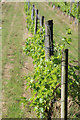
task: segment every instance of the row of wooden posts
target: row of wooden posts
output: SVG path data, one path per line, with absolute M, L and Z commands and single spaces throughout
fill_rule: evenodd
M 68 77 L 68 49 L 65 49 L 65 52 L 63 49 L 62 54 L 62 61 L 61 70 L 62 68 L 61 77 L 61 118 L 64 118 L 64 120 L 67 120 L 67 93 L 68 89 L 67 85 Z M 46 59 L 49 59 L 51 55 L 54 55 L 54 51 L 53 38 L 53 20 L 48 20 L 45 24 L 45 31 L 46 35 L 45 36 L 45 51 L 46 57 L 45 55 Z M 34 18 L 33 20 L 35 14 L 35 28 L 34 32 L 36 35 L 38 23 L 38 8 L 36 11 L 34 4 L 32 7 L 32 13 L 31 17 L 33 22 Z M 40 20 L 40 24 L 43 28 L 44 24 L 44 16 L 42 16 Z M 30 4 L 28 1 L 28 11 L 30 7 Z

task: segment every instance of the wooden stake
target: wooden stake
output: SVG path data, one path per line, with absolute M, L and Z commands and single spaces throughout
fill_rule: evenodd
M 40 26 L 43 27 L 44 25 L 44 17 L 43 15 L 40 19 Z M 39 30 L 42 31 L 42 28 Z
M 45 51 L 46 53 L 46 60 L 49 56 L 50 58 L 52 54 L 53 56 L 53 20 L 50 20 L 46 22 L 46 33 L 45 46 L 47 50 Z M 48 44 L 48 42 L 49 42 L 49 43 Z
M 61 118 L 64 118 L 64 120 L 67 120 L 67 90 L 68 92 L 67 87 L 68 73 L 68 49 L 66 49 L 64 53 L 64 51 L 62 51 L 62 69 L 61 82 Z
M 32 9 L 32 15 L 31 16 L 32 20 L 32 24 L 33 24 L 35 12 L 35 6 L 33 4 Z
M 43 27 L 44 23 L 44 15 L 43 17 L 42 15 L 41 20 L 40 22 L 42 27 Z
M 50 56 L 53 55 L 53 20 L 50 20 L 49 23 L 50 35 L 50 42 L 49 40 L 50 44 L 49 42 L 50 46 Z
M 35 22 L 35 35 L 37 31 L 38 21 L 38 8 L 36 11 Z
M 49 59 L 50 55 L 49 46 L 49 38 L 50 34 L 49 27 L 49 21 L 47 21 L 45 27 L 45 33 L 46 31 L 45 40 L 45 56 L 46 60 Z
M 30 1 L 28 0 L 28 10 L 29 12 L 30 5 Z

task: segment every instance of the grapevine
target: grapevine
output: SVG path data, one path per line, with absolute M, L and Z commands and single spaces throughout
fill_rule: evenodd
M 54 2 L 53 1 L 52 6 L 54 5 L 59 8 L 60 8 L 61 11 L 66 14 L 73 17 L 74 18 L 79 19 L 79 15 L 78 8 L 79 10 L 78 3 L 76 2 L 72 3 L 71 12 L 70 9 L 70 2 Z
M 61 90 L 60 86 L 61 82 L 61 67 L 62 53 L 62 49 L 65 49 L 66 44 L 69 44 L 70 46 L 71 41 L 72 41 L 70 36 L 72 33 L 70 27 L 67 31 L 67 37 L 63 37 L 61 45 L 60 43 L 56 44 L 54 40 L 54 56 L 50 56 L 52 57 L 48 60 L 45 59 L 45 47 L 44 43 L 45 39 L 45 26 L 41 27 L 42 29 L 42 31 L 40 31 L 40 27 L 39 25 L 38 30 L 35 36 L 34 32 L 35 22 L 32 25 L 31 12 L 32 7 L 31 6 L 28 12 L 28 7 L 29 6 L 25 5 L 25 10 L 27 17 L 27 27 L 29 31 L 33 34 L 33 36 L 26 39 L 26 41 L 24 51 L 27 55 L 32 57 L 33 59 L 34 69 L 34 73 L 32 76 L 28 76 L 26 77 L 27 83 L 27 89 L 30 88 L 32 92 L 32 95 L 30 99 L 23 98 L 24 104 L 26 101 L 26 104 L 30 104 L 30 106 L 33 106 L 35 111 L 37 112 L 37 115 L 40 119 L 40 115 L 41 113 L 43 118 L 48 118 L 51 116 L 53 111 L 49 108 L 51 108 L 51 104 L 55 97 L 54 90 L 57 95 L 56 98 L 56 100 L 60 99 L 61 95 Z M 72 67 L 71 64 L 68 66 L 69 72 L 68 70 L 69 74 L 68 76 L 69 80 L 69 89 L 68 91 L 70 96 L 72 96 L 75 101 L 76 95 L 77 97 L 78 95 L 79 97 L 79 93 L 77 92 L 77 96 L 75 92 L 78 91 L 79 85 L 78 75 L 77 75 L 75 71 L 80 69 L 78 68 L 80 67 L 76 66 Z M 78 98 L 76 102 L 79 104 Z M 76 86 L 75 91 L 73 85 L 74 86 Z

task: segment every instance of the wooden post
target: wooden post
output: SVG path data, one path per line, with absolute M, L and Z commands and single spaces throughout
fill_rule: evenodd
M 37 31 L 38 21 L 38 8 L 36 11 L 35 22 L 35 35 Z
M 28 12 L 30 8 L 30 1 L 28 0 Z
M 49 23 L 50 35 L 50 44 L 49 42 L 50 46 L 50 56 L 53 55 L 53 20 L 50 20 Z
M 46 53 L 46 60 L 49 56 L 50 58 L 52 54 L 53 56 L 53 20 L 48 20 L 50 21 L 46 22 L 46 35 L 45 39 L 46 37 L 45 42 L 45 46 L 47 50 L 45 51 Z M 48 44 L 48 42 L 49 42 L 49 43 Z M 48 55 L 47 56 L 47 54 L 48 54 Z
M 44 25 L 44 16 L 42 16 L 42 28 Z
M 40 19 L 40 26 L 43 27 L 44 25 L 44 17 L 43 15 Z M 42 31 L 42 28 L 39 30 Z
M 44 22 L 44 16 L 42 16 L 40 20 L 40 26 L 42 26 L 43 28 Z
M 70 2 L 70 14 L 71 12 L 72 6 L 72 2 Z
M 64 120 L 67 120 L 67 90 L 68 92 L 67 88 L 68 74 L 68 49 L 64 50 L 66 51 L 62 51 L 62 69 L 61 82 L 61 118 L 63 119 L 64 117 Z
M 33 4 L 32 9 L 32 16 L 31 14 L 32 24 L 33 24 L 35 12 L 35 6 Z
M 47 21 L 45 27 L 45 34 L 46 32 L 45 39 L 45 56 L 46 60 L 49 59 L 50 55 L 49 46 L 49 38 L 50 34 L 49 27 L 49 21 Z

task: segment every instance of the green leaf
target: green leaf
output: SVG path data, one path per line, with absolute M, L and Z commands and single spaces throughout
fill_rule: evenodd
M 70 38 L 65 39 L 67 40 L 67 44 L 70 44 L 72 41 L 72 39 Z
M 69 29 L 68 29 L 66 34 L 72 34 L 70 27 Z

